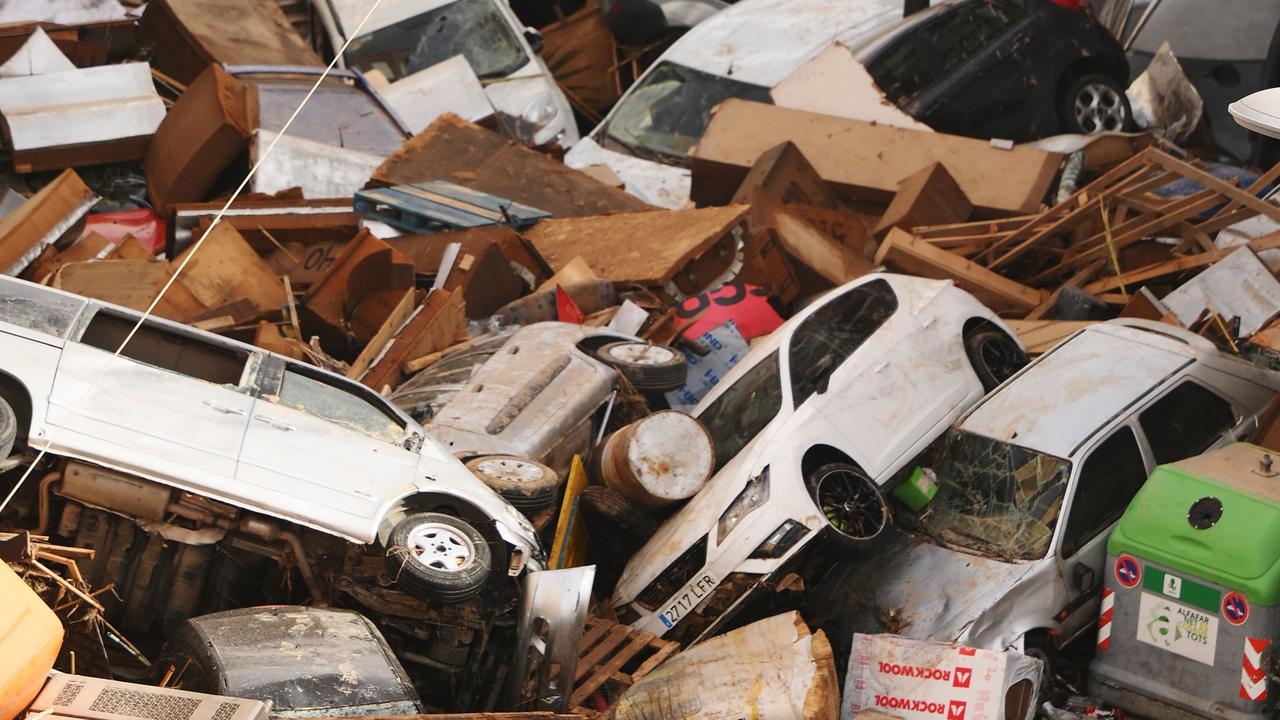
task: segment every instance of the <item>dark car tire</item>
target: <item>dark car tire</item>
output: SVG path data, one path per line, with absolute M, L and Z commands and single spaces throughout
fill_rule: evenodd
M 885 534 L 890 522 L 890 514 L 888 502 L 876 483 L 857 467 L 847 463 L 836 462 L 822 465 L 812 471 L 806 479 L 812 498 L 826 519 L 832 536 L 840 547 L 854 550 L 864 550 Z
M 476 595 L 483 587 L 491 574 L 492 558 L 487 541 L 472 525 L 450 515 L 426 512 L 410 514 L 394 526 L 387 540 L 387 563 L 389 572 L 401 589 L 422 600 L 456 603 Z
M 1131 129 L 1133 125 L 1131 108 L 1122 85 L 1110 77 L 1097 73 L 1088 73 L 1067 82 L 1059 97 L 1059 113 L 1063 131 L 1069 133 L 1092 134 L 1104 131 L 1125 131 Z
M 12 406 L 0 397 L 0 459 L 7 459 L 13 452 L 16 444 L 18 427 L 18 418 Z
M 1028 363 L 1029 359 L 1019 344 L 1001 330 L 989 327 L 973 330 L 965 334 L 963 342 L 967 356 L 985 391 L 990 392 Z
M 531 511 L 543 509 L 554 503 L 562 483 L 560 478 L 554 470 L 541 463 L 512 456 L 491 455 L 471 459 L 465 466 L 475 475 L 515 507 L 523 511 Z
M 637 341 L 622 341 L 606 344 L 596 352 L 598 358 L 619 371 L 639 390 L 666 392 L 676 390 L 683 386 L 687 373 L 687 361 L 681 352 L 668 346 Z
M 584 488 L 579 496 L 580 510 L 585 515 L 608 524 L 625 536 L 641 543 L 651 538 L 657 529 L 657 524 L 647 511 L 616 490 L 601 486 L 589 486 Z

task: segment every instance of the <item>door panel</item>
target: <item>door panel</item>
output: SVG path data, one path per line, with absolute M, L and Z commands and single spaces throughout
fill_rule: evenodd
M 310 525 L 330 528 L 367 543 L 373 537 L 380 509 L 387 498 L 411 491 L 419 456 L 397 442 L 403 432 L 376 402 L 353 394 L 337 386 L 292 370 L 285 372 L 279 393 L 259 398 L 253 407 L 236 478 L 246 486 L 241 492 L 251 492 L 270 500 L 279 513 Z M 386 429 L 379 436 L 378 418 Z
M 110 351 L 82 342 L 68 342 L 61 356 L 50 397 L 48 423 L 61 429 L 58 445 L 75 449 L 81 436 L 111 443 L 117 451 L 102 460 L 117 466 L 132 467 L 176 480 L 190 487 L 203 472 L 224 478 L 233 477 L 253 398 L 238 387 L 250 355 L 152 325 L 144 325 L 119 357 L 113 358 L 113 351 L 134 321 L 126 317 L 98 313 L 81 337 Z M 227 381 L 221 384 L 202 379 L 193 373 Z M 201 471 L 195 475 L 183 472 L 186 468 Z

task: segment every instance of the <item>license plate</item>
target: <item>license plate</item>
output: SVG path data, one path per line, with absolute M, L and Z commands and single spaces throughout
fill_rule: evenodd
M 702 601 L 718 584 L 709 574 L 705 573 L 684 587 L 681 592 L 677 593 L 663 612 L 658 615 L 659 619 L 668 629 L 672 628 Z

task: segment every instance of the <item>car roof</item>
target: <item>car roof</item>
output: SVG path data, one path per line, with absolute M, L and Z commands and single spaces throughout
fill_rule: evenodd
M 887 26 L 902 19 L 903 0 L 742 0 L 694 27 L 670 48 L 662 59 L 716 75 L 771 88 L 833 42 L 840 42 L 851 49 L 857 49 L 870 37 Z
M 1088 327 L 1036 361 L 974 408 L 959 424 L 960 429 L 1058 457 L 1069 459 L 1079 446 L 1112 419 L 1157 387 L 1168 377 L 1204 354 L 1217 351 L 1183 336 L 1185 332 L 1167 325 L 1168 333 L 1132 323 L 1104 323 Z

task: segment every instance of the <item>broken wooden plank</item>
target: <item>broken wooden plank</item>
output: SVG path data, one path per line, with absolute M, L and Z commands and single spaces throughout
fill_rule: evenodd
M 966 290 L 997 312 L 1029 312 L 1038 306 L 1046 295 L 1043 291 L 1031 288 L 1004 277 L 960 256 L 938 248 L 898 228 L 893 228 L 883 241 L 875 259 L 876 264 L 885 264 L 901 271 L 925 277 L 956 280 Z
M 15 277 L 48 246 L 56 242 L 78 222 L 99 199 L 72 169 L 67 169 L 33 195 L 15 210 L 0 219 L 0 273 Z
M 1125 273 L 1119 278 L 1112 276 L 1086 285 L 1083 289 L 1094 294 L 1108 292 L 1122 286 L 1129 287 L 1138 283 L 1174 275 L 1190 270 L 1209 266 L 1223 259 L 1240 247 L 1235 246 L 1181 257 L 1136 269 Z M 1273 233 L 1251 241 L 1246 245 L 1255 252 L 1280 248 L 1280 233 Z
M 1094 321 L 1027 320 L 1010 319 L 1005 321 L 1022 343 L 1029 356 L 1033 357 L 1043 354 L 1077 331 L 1094 323 Z
M 345 375 L 351 379 L 359 379 L 392 340 L 394 336 L 408 320 L 415 307 L 417 293 L 415 289 L 411 288 L 404 292 L 403 296 L 383 322 L 380 328 L 368 342 L 363 350 L 352 363 Z
M 206 307 L 213 308 L 242 299 L 249 301 L 261 316 L 280 309 L 284 298 L 284 288 L 280 279 L 234 228 L 220 222 L 212 229 L 196 254 L 194 244 L 173 262 L 175 270 L 187 262 L 180 275 L 181 283 Z
M 934 162 L 903 179 L 893 199 L 873 231 L 874 237 L 881 238 L 893 227 L 905 229 L 925 225 L 939 225 L 964 221 L 972 213 L 972 204 L 943 163 Z
M 403 368 L 406 360 L 448 348 L 465 335 L 466 326 L 465 305 L 462 293 L 435 289 L 429 294 L 418 313 L 411 318 L 396 335 L 382 354 L 375 359 L 368 372 L 360 378 L 361 382 L 379 392 L 385 387 L 398 385 L 404 377 Z

